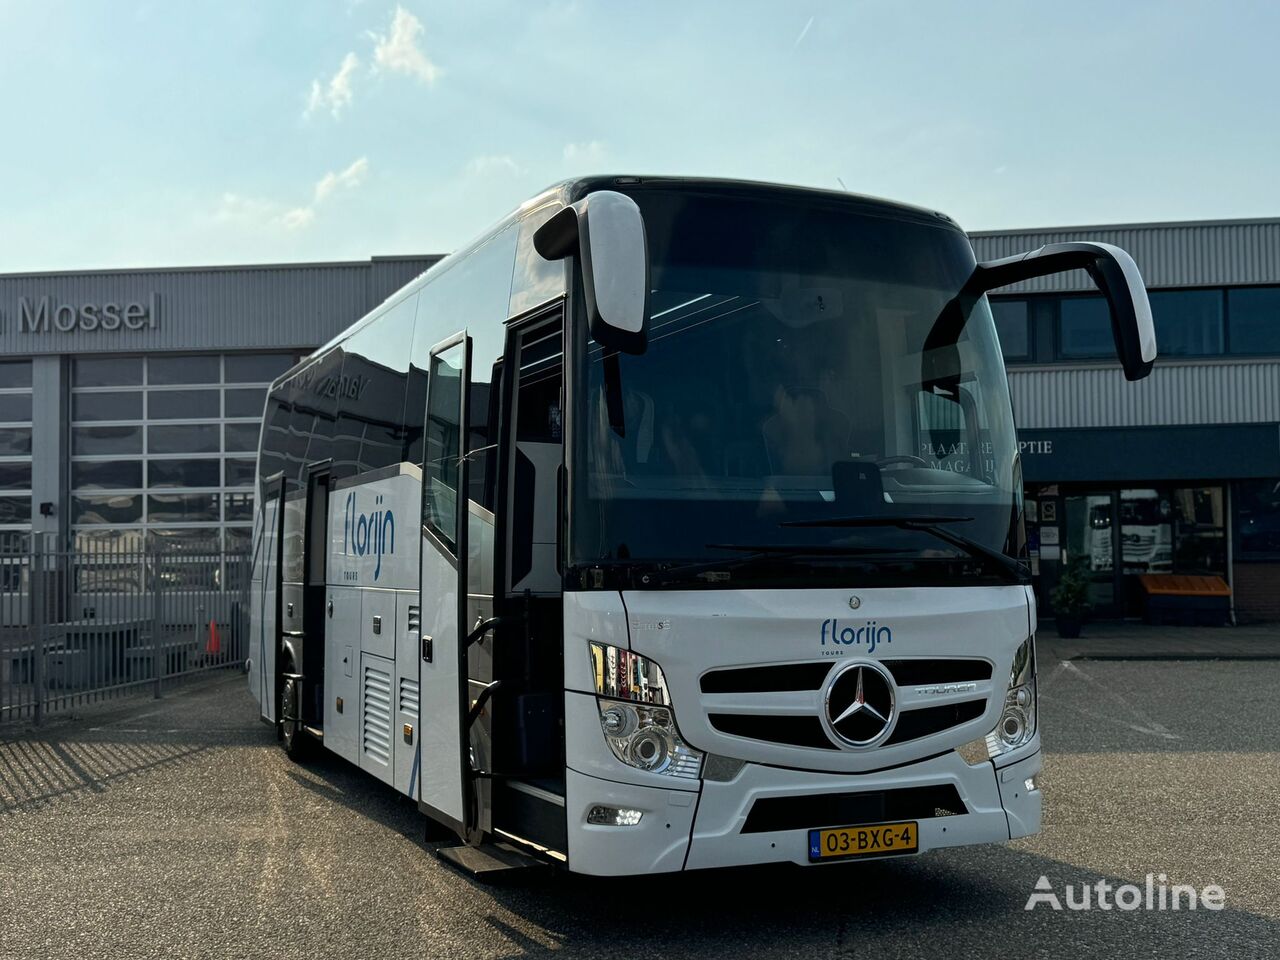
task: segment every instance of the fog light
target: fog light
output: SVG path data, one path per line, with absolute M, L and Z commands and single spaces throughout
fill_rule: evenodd
M 588 824 L 614 826 L 634 826 L 639 824 L 644 814 L 639 810 L 599 805 L 595 805 L 588 811 L 587 820 Z
M 1030 792 L 1036 790 L 1036 783 L 1034 777 L 1027 777 L 1024 783 L 1025 789 Z

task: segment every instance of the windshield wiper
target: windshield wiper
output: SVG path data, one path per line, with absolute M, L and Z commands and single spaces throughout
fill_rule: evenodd
M 882 527 L 888 526 L 906 530 L 916 530 L 927 533 L 958 548 L 974 558 L 990 561 L 1021 583 L 1030 582 L 1030 572 L 1025 564 L 966 536 L 940 526 L 939 524 L 972 521 L 972 517 L 958 516 L 909 515 L 865 515 L 781 522 L 779 526 L 802 528 L 828 527 L 833 528 Z

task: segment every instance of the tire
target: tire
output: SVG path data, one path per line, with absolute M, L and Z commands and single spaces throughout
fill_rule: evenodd
M 298 716 L 301 708 L 299 701 L 300 692 L 298 681 L 286 678 L 283 687 L 281 701 L 281 719 L 279 725 L 279 738 L 283 749 L 289 759 L 295 762 L 302 762 L 307 758 L 311 738 L 302 730 L 300 721 L 286 718 Z M 286 661 L 285 674 L 292 674 L 296 672 L 291 661 Z

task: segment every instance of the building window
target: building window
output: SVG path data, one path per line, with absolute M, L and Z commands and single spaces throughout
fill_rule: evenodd
M 30 388 L 32 384 L 32 365 L 29 359 L 21 360 L 6 360 L 0 361 L 0 389 L 11 389 Z
M 143 357 L 101 357 L 76 359 L 73 371 L 73 387 L 112 386 L 140 386 L 143 382 Z
M 1114 356 L 1114 338 L 1112 333 L 1109 307 L 1104 298 L 1100 296 L 1063 297 L 1059 303 L 1059 353 L 1063 358 L 1082 359 Z
M 992 299 L 990 304 L 999 340 L 1004 357 L 1008 360 L 1025 360 L 1031 357 L 1031 344 L 1028 301 L 1022 300 Z
M 137 421 L 143 418 L 143 393 L 135 391 L 81 391 L 72 396 L 72 420 L 78 422 L 105 421 Z
M 32 513 L 32 391 L 32 363 L 30 359 L 0 361 L 0 533 L 24 532 L 30 529 Z
M 1223 295 L 1220 289 L 1151 292 L 1149 296 L 1157 336 L 1158 354 L 1165 356 L 1197 356 L 1218 355 L 1223 352 Z
M 147 385 L 218 384 L 221 380 L 221 357 L 214 355 L 184 356 L 168 356 L 157 355 L 148 358 Z
M 1229 348 L 1231 353 L 1251 355 L 1268 354 L 1280 354 L 1280 287 L 1259 287 L 1255 288 L 1236 288 L 1227 290 L 1227 309 L 1229 329 Z
M 1237 558 L 1245 560 L 1280 560 L 1280 478 L 1237 482 L 1235 489 L 1235 504 L 1236 524 L 1235 551 Z
M 259 355 L 160 355 L 145 357 L 93 357 L 74 361 L 71 402 L 71 521 L 76 542 L 129 544 L 132 550 L 147 544 L 206 550 L 242 547 L 250 538 L 259 422 L 269 381 L 294 364 L 295 353 Z M 8 512 L 15 517 L 30 513 L 30 427 L 20 423 L 18 434 L 8 438 L 0 425 L 0 496 L 27 491 L 25 506 Z M 4 459 L 5 449 L 27 452 L 21 462 Z M 20 392 L 0 389 L 0 397 Z M 224 460 L 224 448 L 236 454 Z M 26 409 L 20 399 L 14 409 Z M 0 504 L 0 526 L 5 514 Z

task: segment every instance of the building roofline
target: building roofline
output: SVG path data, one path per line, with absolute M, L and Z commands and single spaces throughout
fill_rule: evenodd
M 70 269 L 47 271 L 24 271 L 9 273 L 0 273 L 0 279 L 8 279 L 103 276 L 171 274 L 302 269 L 368 268 L 379 263 L 426 261 L 438 262 L 447 254 L 399 255 L 373 256 L 366 260 L 351 260 L 181 266 L 124 268 Z
M 971 237 L 988 237 L 1068 233 L 1098 230 L 1138 230 L 1233 226 L 1264 225 L 1280 226 L 1280 217 L 1184 220 L 1068 225 L 1022 228 L 966 231 Z

